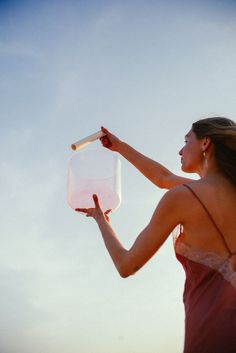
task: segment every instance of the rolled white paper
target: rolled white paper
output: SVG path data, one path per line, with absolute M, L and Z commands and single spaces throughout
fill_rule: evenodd
M 84 147 L 94 141 L 100 138 L 106 134 L 101 131 L 101 130 L 97 132 L 82 139 L 76 142 L 71 145 L 71 148 L 76 151 Z

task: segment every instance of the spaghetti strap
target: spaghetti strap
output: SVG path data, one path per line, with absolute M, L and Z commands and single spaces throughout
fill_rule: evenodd
M 189 185 L 185 184 L 182 185 L 186 187 L 186 188 L 190 190 L 191 194 L 192 193 L 202 206 L 209 217 L 211 221 L 220 235 L 223 242 L 227 250 L 230 255 L 230 257 L 234 255 L 236 255 L 236 252 L 232 252 L 229 247 L 225 239 L 223 234 L 215 222 L 213 218 L 205 205 L 198 196 Z

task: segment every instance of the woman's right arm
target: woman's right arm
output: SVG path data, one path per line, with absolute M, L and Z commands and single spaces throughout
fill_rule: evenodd
M 174 174 L 162 165 L 159 163 L 142 154 L 126 143 L 122 141 L 112 134 L 106 129 L 102 127 L 101 129 L 106 135 L 100 139 L 103 145 L 103 146 L 111 150 L 119 153 L 126 159 L 135 167 L 147 178 L 153 183 L 157 186 L 164 189 L 170 189 L 179 185 L 192 181 L 192 179 L 181 177 Z

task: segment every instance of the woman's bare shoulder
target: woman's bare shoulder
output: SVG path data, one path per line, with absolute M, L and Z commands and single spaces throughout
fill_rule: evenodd
M 160 202 L 168 204 L 171 209 L 174 208 L 176 213 L 178 211 L 183 212 L 183 211 L 186 207 L 192 200 L 190 191 L 188 190 L 188 186 L 194 190 L 196 181 L 192 181 L 190 182 L 185 184 L 179 185 L 167 191 L 162 198 Z
M 175 202 L 175 206 L 179 208 L 183 212 L 188 215 L 192 213 L 193 211 L 196 212 L 197 204 L 201 210 L 202 208 L 201 203 L 214 214 L 216 214 L 216 218 L 218 213 L 223 212 L 227 209 L 236 210 L 236 188 L 230 183 L 226 180 L 218 180 L 204 179 L 192 181 L 186 184 L 181 185 L 174 188 L 169 191 L 167 197 L 170 201 Z
M 201 181 L 199 180 L 187 180 L 187 182 L 183 183 L 172 188 L 166 192 L 165 196 L 171 198 L 180 198 L 189 194 L 188 188 L 194 189 L 200 187 L 201 187 Z

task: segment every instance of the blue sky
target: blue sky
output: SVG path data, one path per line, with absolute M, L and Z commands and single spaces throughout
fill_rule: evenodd
M 236 7 L 233 1 L 48 1 L 0 1 L 0 117 L 1 209 L 0 286 L 1 294 L 0 347 L 1 353 L 78 353 L 121 353 L 162 352 L 177 353 L 182 351 L 184 323 L 182 297 L 184 273 L 174 256 L 171 236 L 159 252 L 136 276 L 123 280 L 117 274 L 106 252 L 96 225 L 91 220 L 73 212 L 66 203 L 66 189 L 68 162 L 73 153 L 70 147 L 71 143 L 98 130 L 102 124 L 136 148 L 162 163 L 175 172 L 181 174 L 178 153 L 192 122 L 202 117 L 218 114 L 235 119 L 236 113 L 235 95 L 236 85 L 236 26 L 235 19 Z M 126 247 L 130 246 L 140 231 L 146 226 L 158 201 L 165 191 L 156 188 L 122 158 L 122 205 L 111 217 L 114 228 Z M 96 141 L 93 147 L 101 148 Z

